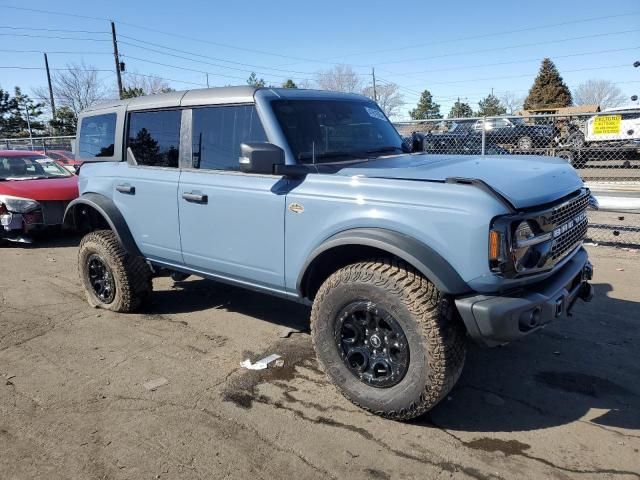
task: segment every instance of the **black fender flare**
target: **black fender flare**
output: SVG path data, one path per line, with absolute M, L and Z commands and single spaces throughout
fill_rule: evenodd
M 377 248 L 385 251 L 403 260 L 415 268 L 433 283 L 443 293 L 454 295 L 458 295 L 470 292 L 470 288 L 448 261 L 432 248 L 410 236 L 387 229 L 375 228 L 355 228 L 338 233 L 328 238 L 324 242 L 311 252 L 304 264 L 298 277 L 296 287 L 302 297 L 306 275 L 315 259 L 325 252 L 335 247 L 351 245 L 361 245 Z
M 130 255 L 138 256 L 142 255 L 124 218 L 114 202 L 106 196 L 96 193 L 86 193 L 70 202 L 65 211 L 64 218 L 64 224 L 76 227 L 78 212 L 82 205 L 88 206 L 95 210 L 102 216 L 116 236 L 119 242 Z

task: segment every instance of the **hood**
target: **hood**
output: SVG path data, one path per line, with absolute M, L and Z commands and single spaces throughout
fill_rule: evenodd
M 481 156 L 408 154 L 376 159 L 350 166 L 340 170 L 338 174 L 349 176 L 358 176 L 444 182 L 448 178 L 458 178 L 482 180 L 505 198 L 516 208 L 527 208 L 551 202 L 567 195 L 582 187 L 583 183 L 577 173 L 565 160 L 553 157 L 515 155 Z
M 16 180 L 0 181 L 0 195 L 9 195 L 19 197 L 32 199 L 38 201 L 68 201 L 78 197 L 78 177 L 74 175 L 69 177 L 27 180 Z

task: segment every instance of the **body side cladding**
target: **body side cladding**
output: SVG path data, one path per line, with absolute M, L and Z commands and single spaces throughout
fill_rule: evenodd
M 308 276 L 315 261 L 323 254 L 339 247 L 358 246 L 372 247 L 389 253 L 403 260 L 415 268 L 433 283 L 443 293 L 459 295 L 470 292 L 470 288 L 451 265 L 443 257 L 430 247 L 407 235 L 390 230 L 374 228 L 357 228 L 344 231 L 336 234 L 326 240 L 310 254 L 303 266 L 296 283 L 296 289 L 302 298 L 308 297 L 307 286 Z
M 78 226 L 78 216 L 83 205 L 93 209 L 100 214 L 115 234 L 118 240 L 129 254 L 136 256 L 142 256 L 142 255 L 134 239 L 124 218 L 112 200 L 100 194 L 94 193 L 86 193 L 71 202 L 66 209 L 64 217 L 64 225 Z

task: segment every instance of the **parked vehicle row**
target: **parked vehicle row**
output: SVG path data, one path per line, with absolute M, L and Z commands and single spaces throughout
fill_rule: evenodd
M 597 115 L 583 120 L 579 117 L 557 117 L 554 124 L 545 125 L 527 124 L 523 118 L 515 117 L 496 117 L 484 119 L 459 119 L 437 125 L 439 127 L 423 133 L 425 152 L 437 154 L 475 154 L 484 145 L 486 154 L 496 155 L 503 154 L 537 154 L 564 158 L 576 168 L 581 168 L 591 161 L 620 161 L 627 166 L 632 161 L 640 160 L 640 110 L 635 106 L 627 109 L 618 109 L 610 114 Z

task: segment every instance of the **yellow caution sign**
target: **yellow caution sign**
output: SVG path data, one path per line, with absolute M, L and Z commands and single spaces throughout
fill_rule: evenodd
M 621 129 L 621 115 L 609 115 L 605 116 L 599 116 L 594 119 L 593 128 L 593 134 L 597 135 L 606 134 L 619 134 Z

